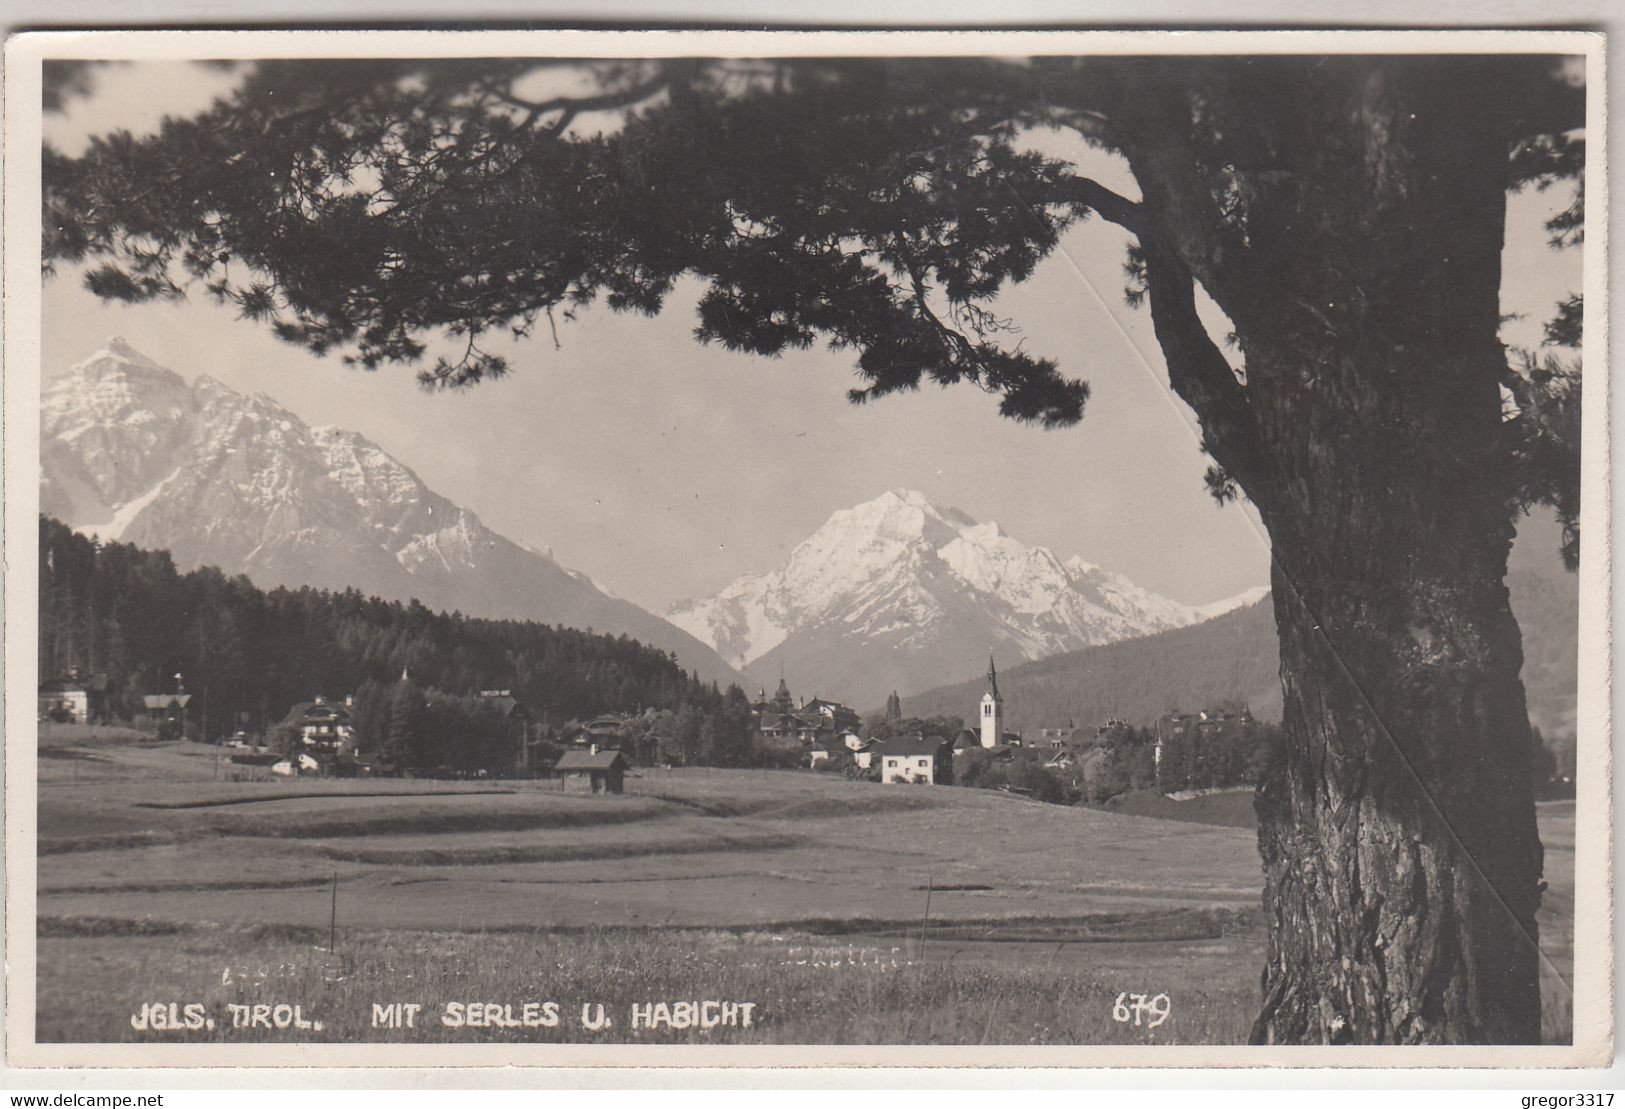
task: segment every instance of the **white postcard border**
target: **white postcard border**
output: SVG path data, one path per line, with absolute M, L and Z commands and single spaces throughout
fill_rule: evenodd
M 1346 1047 L 1148 1046 L 1016 1047 L 495 1044 L 95 1044 L 34 1043 L 35 886 L 37 737 L 32 686 L 37 685 L 37 562 L 31 548 L 38 508 L 40 308 L 40 62 L 47 57 L 134 60 L 276 57 L 455 56 L 792 56 L 841 55 L 1437 53 L 1516 52 L 1585 55 L 1588 87 L 1587 234 L 1583 282 L 1588 306 L 1608 305 L 1606 61 L 1603 36 L 1586 32 L 1475 31 L 1201 31 L 1088 32 L 970 31 L 745 32 L 725 31 L 63 31 L 18 34 L 6 44 L 4 321 L 5 605 L 6 1052 L 9 1064 L 34 1067 L 548 1067 L 927 1067 L 931 1068 L 1230 1067 L 1567 1067 L 1608 1065 L 1613 1053 L 1613 957 L 1611 735 L 1611 480 L 1609 441 L 1610 373 L 1591 370 L 1583 412 L 1582 525 L 1586 548 L 1581 570 L 1573 1045 L 1514 1047 Z M 1593 307 L 1586 320 L 1583 355 L 1587 367 L 1608 367 L 1607 315 Z

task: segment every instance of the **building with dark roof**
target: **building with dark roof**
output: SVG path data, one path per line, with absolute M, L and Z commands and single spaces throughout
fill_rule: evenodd
M 1070 722 L 1066 725 L 1059 727 L 1045 727 L 1038 729 L 1037 737 L 1030 745 L 1041 749 L 1057 750 L 1074 746 L 1080 743 L 1079 729 Z
M 597 745 L 604 747 L 619 745 L 627 736 L 628 726 L 634 718 L 629 714 L 608 713 L 585 721 L 576 720 L 565 724 L 561 738 L 566 742 L 581 746 Z
M 596 793 L 605 792 L 622 793 L 624 788 L 624 775 L 629 763 L 617 749 L 600 749 L 595 745 L 584 749 L 567 750 L 559 757 L 553 769 L 564 791 Z
M 862 724 L 858 713 L 846 705 L 816 696 L 797 705 L 782 675 L 772 699 L 761 689 L 756 700 L 750 704 L 754 725 L 759 735 L 767 741 L 787 744 L 794 742 L 806 746 L 822 741 L 844 730 L 855 730 Z
M 758 717 L 756 723 L 759 734 L 766 740 L 787 743 L 794 742 L 807 746 L 818 741 L 822 736 L 834 734 L 834 729 L 826 717 L 816 713 L 786 713 L 768 712 Z
M 482 700 L 496 707 L 499 715 L 505 720 L 528 720 L 532 717 L 525 704 L 512 695 L 510 690 L 483 690 L 478 694 Z
M 514 769 L 527 772 L 535 767 L 541 736 L 533 715 L 527 705 L 512 695 L 511 690 L 481 690 L 479 696 L 484 703 L 493 707 L 499 720 L 503 738 L 510 745 L 514 755 Z
M 1224 709 L 1207 709 L 1194 713 L 1185 713 L 1171 709 L 1156 720 L 1154 728 L 1154 765 L 1160 786 L 1166 747 L 1179 740 L 1198 746 L 1226 739 L 1251 738 L 1256 734 L 1257 721 L 1244 706 L 1238 713 Z
M 798 713 L 802 715 L 817 714 L 827 721 L 830 730 L 839 731 L 858 728 L 862 722 L 858 712 L 843 704 L 815 697 L 803 704 Z
M 353 749 L 353 729 L 351 720 L 349 698 L 342 704 L 330 702 L 318 695 L 314 700 L 295 704 L 281 723 L 298 731 L 304 747 L 321 752 L 333 752 Z

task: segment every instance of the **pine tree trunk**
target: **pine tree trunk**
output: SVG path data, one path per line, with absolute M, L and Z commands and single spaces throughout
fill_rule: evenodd
M 1201 419 L 1205 447 L 1255 504 L 1270 534 L 1284 701 L 1282 754 L 1257 795 L 1269 946 L 1254 1041 L 1280 1043 L 1531 1043 L 1540 1036 L 1537 925 L 1542 855 L 1535 822 L 1520 638 L 1504 584 L 1516 510 L 1500 393 L 1507 357 L 1497 338 L 1511 111 L 1506 74 L 1492 58 L 1273 60 L 1217 75 L 1201 61 L 1130 84 L 1108 113 L 1144 195 L 1137 222 L 1154 322 L 1173 386 Z M 1200 281 L 1229 316 L 1245 361 L 1244 379 L 1233 372 L 1196 312 L 1192 281 Z M 1194 167 L 1190 135 L 1199 132 L 1220 151 Z
M 1271 949 L 1263 980 L 1265 1003 L 1253 1033 L 1257 1042 L 1456 1043 L 1529 1043 L 1539 1039 L 1536 915 L 1541 859 L 1528 766 L 1529 734 L 1518 671 L 1517 633 L 1499 582 L 1470 574 L 1405 585 L 1360 603 L 1340 604 L 1324 590 L 1277 570 L 1274 581 L 1285 697 L 1286 756 L 1257 798 Z
M 1497 339 L 1507 142 L 1471 101 L 1471 85 L 1409 85 L 1403 77 L 1367 82 L 1331 116 L 1311 167 L 1319 223 L 1293 208 L 1274 243 L 1263 219 L 1258 229 L 1291 296 L 1240 318 L 1249 387 L 1273 477 L 1266 514 L 1276 559 L 1273 581 L 1284 697 L 1284 754 L 1257 800 L 1270 943 L 1255 1041 L 1298 1043 L 1530 1043 L 1540 1032 L 1537 925 L 1542 855 L 1535 822 L 1520 638 L 1504 582 L 1514 528 L 1498 382 L 1506 356 Z

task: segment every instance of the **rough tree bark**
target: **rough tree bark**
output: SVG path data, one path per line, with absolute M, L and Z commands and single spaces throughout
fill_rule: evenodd
M 1515 512 L 1506 482 L 1500 393 L 1499 294 L 1508 148 L 1492 70 L 1482 62 L 1430 68 L 1401 64 L 1320 73 L 1304 82 L 1286 119 L 1311 141 L 1258 142 L 1261 164 L 1235 166 L 1235 204 L 1221 214 L 1209 184 L 1173 170 L 1192 163 L 1178 136 L 1192 123 L 1192 100 L 1180 85 L 1118 107 L 1125 149 L 1141 183 L 1150 306 L 1174 386 L 1200 414 L 1207 448 L 1257 505 L 1271 536 L 1284 698 L 1285 752 L 1257 798 L 1270 943 L 1255 1041 L 1295 1043 L 1537 1042 L 1540 1028 L 1536 925 L 1542 857 L 1535 823 L 1520 639 L 1504 583 Z M 1245 382 L 1233 375 L 1194 314 L 1192 280 L 1200 280 L 1232 318 L 1245 359 Z M 1246 126 L 1246 101 L 1199 106 Z

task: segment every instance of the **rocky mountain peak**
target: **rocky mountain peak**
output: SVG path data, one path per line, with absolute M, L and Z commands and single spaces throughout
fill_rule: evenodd
M 125 369 L 146 370 L 181 381 L 180 375 L 164 367 L 133 347 L 122 336 L 114 335 L 107 338 L 99 349 L 73 368 L 73 372 L 107 373 Z
M 723 657 L 756 675 L 772 677 L 779 664 L 835 697 L 856 704 L 877 703 L 892 687 L 907 693 L 972 673 L 990 643 L 1012 663 L 1086 646 L 1182 626 L 1205 618 L 1200 611 L 1141 589 L 1128 580 L 1077 558 L 1064 562 L 1048 549 L 1023 543 L 992 522 L 982 523 L 915 490 L 893 489 L 853 507 L 836 511 L 776 569 L 743 576 L 711 598 L 682 602 L 667 613 L 672 622 L 713 645 Z
M 89 358 L 47 382 L 42 395 L 42 511 L 81 531 L 146 547 L 168 549 L 183 570 L 206 564 L 247 575 L 262 587 L 356 588 L 391 600 L 419 599 L 428 606 L 478 616 L 526 619 L 623 634 L 676 653 L 686 668 L 725 683 L 738 676 L 706 646 L 649 613 L 603 592 L 590 580 L 487 529 L 478 516 L 431 491 L 414 471 L 358 432 L 330 426 L 314 428 L 265 392 L 246 396 L 204 373 L 191 385 L 115 337 Z

